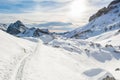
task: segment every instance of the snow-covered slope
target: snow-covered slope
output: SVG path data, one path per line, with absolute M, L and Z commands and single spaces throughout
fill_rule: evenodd
M 112 80 L 116 80 L 115 79 L 119 80 L 120 78 L 120 73 L 119 69 L 120 63 L 119 65 L 120 57 L 120 50 L 119 46 L 112 46 L 108 45 L 104 46 L 91 42 L 82 40 L 70 39 L 64 39 L 58 38 L 53 40 L 49 42 L 45 45 L 42 41 L 38 39 L 38 42 L 33 42 L 23 39 L 17 38 L 6 33 L 2 31 L 0 31 L 0 36 L 1 40 L 0 44 L 0 74 L 0 79 L 3 80 L 103 80 L 104 78 L 108 78 Z M 50 37 L 44 37 L 40 39 L 44 40 L 43 41 L 51 39 Z
M 119 80 L 120 79 L 119 75 L 120 75 L 119 69 L 118 71 L 116 71 L 119 67 L 120 66 L 119 62 L 120 54 L 115 52 L 113 52 L 119 48 L 117 47 L 113 47 L 107 46 L 109 47 L 104 47 L 99 44 L 97 44 L 80 40 L 76 41 L 75 39 L 67 40 L 61 39 L 57 39 L 50 42 L 49 45 L 45 45 L 40 41 L 33 55 L 28 58 L 27 59 L 24 65 L 24 68 L 18 73 L 21 74 L 19 77 L 20 80 L 57 80 L 103 80 L 104 78 L 108 78 L 111 80 L 115 80 L 115 79 Z
M 0 30 L 6 31 L 8 26 L 7 25 L 7 24 L 0 23 Z
M 101 34 L 106 32 L 120 29 L 120 1 L 118 0 L 114 0 L 116 1 L 111 2 L 111 4 L 107 7 L 100 10 L 95 14 L 91 17 L 93 17 L 88 24 L 82 27 L 76 29 L 66 34 L 65 33 L 65 37 L 72 38 L 76 38 L 80 39 L 78 38 L 85 39 L 91 37 L 93 37 Z
M 115 52 L 119 51 L 119 47 L 117 46 L 108 46 L 110 45 L 103 46 L 97 43 L 90 42 L 82 40 L 78 40 L 74 39 L 68 40 L 59 39 L 57 40 L 53 40 L 52 42 L 48 43 L 54 47 L 61 48 L 62 48 L 68 51 L 73 52 L 80 54 L 85 54 L 90 57 L 92 57 L 97 60 L 101 62 L 105 62 L 105 61 L 110 59 L 111 61 L 110 56 L 110 54 L 112 59 L 114 57 L 117 58 L 116 55 L 116 52 L 114 55 L 114 51 Z M 99 57 L 100 58 L 97 58 L 97 54 Z M 100 52 L 101 56 L 99 54 Z
M 86 40 L 89 41 L 90 41 L 102 44 L 103 45 L 107 45 L 105 44 L 116 46 L 120 46 L 120 30 L 113 30 L 115 31 L 110 31 L 102 34 L 100 35 L 94 36 L 96 37 L 92 37 L 88 39 Z
M 31 53 L 34 48 L 35 44 L 35 43 L 22 39 L 20 39 L 8 34 L 9 33 L 3 32 L 1 29 L 0 32 L 0 80 L 10 80 L 15 73 L 15 69 L 16 69 L 18 64 L 22 58 L 26 55 Z
M 39 37 L 43 35 L 47 35 L 45 34 L 49 35 L 51 33 L 47 30 L 49 29 L 42 29 L 36 28 L 32 27 L 34 28 L 30 28 L 21 33 L 17 34 L 18 37 Z

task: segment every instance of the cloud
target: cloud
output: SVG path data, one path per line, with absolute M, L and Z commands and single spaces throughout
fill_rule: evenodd
M 61 7 L 65 5 L 66 4 L 62 2 L 50 1 L 42 1 L 37 4 L 40 5 L 42 7 L 52 8 L 56 8 Z
M 66 7 L 69 3 L 70 2 L 65 2 L 51 1 L 39 1 L 36 6 L 36 7 L 33 8 L 37 11 L 46 12 L 50 12 L 61 11 L 61 9 Z
M 45 23 L 37 25 L 40 27 L 45 27 L 58 26 L 69 26 L 73 24 L 71 23 L 67 22 L 69 23 L 61 22 L 47 22 Z
M 69 23 L 69 22 L 41 22 L 41 24 L 33 24 L 33 25 L 30 25 L 30 26 L 34 26 L 34 27 L 42 28 L 42 29 L 46 29 L 46 28 L 51 30 L 56 30 L 60 32 L 60 31 L 72 30 L 74 27 L 73 27 L 74 25 L 72 23 Z M 61 30 L 59 31 L 59 30 Z M 28 25 L 29 26 L 29 25 Z
M 0 6 L 0 13 L 8 13 L 6 14 L 11 13 L 25 13 L 29 12 L 27 13 L 35 11 L 36 13 L 36 11 L 41 12 L 48 11 L 46 12 L 51 11 L 52 11 L 56 9 L 61 8 L 68 4 L 70 2 L 62 2 L 51 0 L 45 0 L 47 1 L 43 0 L 2 0 L 1 2 L 0 0 L 0 4 L 3 4 L 1 5 Z
M 27 10 L 25 11 L 32 9 L 36 3 L 32 1 L 29 0 L 28 2 L 27 0 L 25 1 L 20 0 L 22 1 L 17 0 L 19 1 L 13 0 L 2 0 L 1 2 L 0 0 L 0 4 L 3 4 L 1 5 L 0 6 L 0 13 L 7 13 L 5 14 L 14 13 L 23 13 L 23 11 L 24 11 Z
M 114 0 L 101 0 L 103 1 L 99 0 L 88 0 L 88 2 L 91 6 L 100 7 L 106 6 L 112 1 Z
M 1 19 L 0 23 L 4 22 L 8 23 L 9 22 L 13 22 L 17 20 L 17 19 L 21 20 L 25 23 L 29 23 L 31 24 L 35 23 L 39 24 L 42 22 L 40 21 L 51 22 L 69 22 L 75 24 L 73 25 L 78 25 L 80 26 L 85 25 L 88 21 L 89 17 L 93 14 L 98 10 L 103 7 L 108 5 L 112 0 L 86 0 L 82 2 L 87 2 L 81 4 L 85 4 L 86 8 L 86 11 L 82 10 L 85 12 L 77 14 L 75 14 L 79 16 L 76 18 L 75 18 L 70 15 L 67 15 L 70 13 L 71 7 L 70 7 L 73 2 L 78 1 L 78 6 L 80 2 L 81 3 L 81 0 L 0 0 L 0 19 Z M 62 27 L 61 25 L 61 30 L 59 26 L 59 28 L 62 32 L 62 28 L 64 30 L 69 30 L 78 27 L 78 26 L 73 27 L 73 28 L 70 26 Z M 74 8 L 75 9 L 77 13 L 79 11 L 81 6 L 79 6 L 76 8 L 73 6 L 72 8 L 74 12 Z M 59 29 L 57 25 L 56 28 L 54 26 L 54 29 Z

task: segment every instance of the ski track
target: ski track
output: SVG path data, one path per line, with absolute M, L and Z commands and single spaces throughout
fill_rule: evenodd
M 34 51 L 29 54 L 29 53 L 22 58 L 18 64 L 10 80 L 22 80 L 22 75 L 23 77 L 22 73 L 23 75 L 23 71 L 26 61 L 30 58 L 36 53 L 37 53 L 38 49 L 40 45 L 40 44 L 39 40 L 38 42 L 35 49 L 34 50 Z

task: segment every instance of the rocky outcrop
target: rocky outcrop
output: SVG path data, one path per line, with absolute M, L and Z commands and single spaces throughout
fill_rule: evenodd
M 109 31 L 116 30 L 120 29 L 120 0 L 115 0 L 111 2 L 108 6 L 109 7 L 105 7 L 99 10 L 97 13 L 90 17 L 89 21 L 90 21 L 88 24 L 82 27 L 80 27 L 76 29 L 65 34 L 63 34 L 65 37 L 70 38 L 85 39 L 87 39 L 91 37 L 97 36 L 104 33 Z M 119 34 L 119 31 L 115 34 L 115 35 Z
M 89 18 L 89 22 L 105 14 L 106 14 L 113 9 L 117 7 L 118 6 L 114 5 L 120 3 L 120 0 L 115 0 L 111 2 L 108 6 L 109 7 L 105 7 L 101 9 L 96 13 Z
M 107 76 L 102 80 L 117 80 L 113 77 L 111 77 Z
M 44 34 L 50 34 L 49 30 L 47 29 L 41 29 L 33 27 L 34 28 L 27 28 L 22 22 L 18 20 L 19 21 L 14 22 L 16 23 L 11 23 L 7 29 L 7 33 L 20 37 L 39 37 L 43 35 Z
M 120 68 L 116 68 L 115 71 L 120 71 Z
M 101 9 L 100 9 L 97 13 L 90 17 L 89 21 L 91 21 L 97 18 L 98 17 L 103 16 L 101 15 L 105 14 L 109 12 L 109 9 L 105 7 Z
M 43 30 L 38 28 L 34 30 L 36 31 L 33 32 L 33 37 L 38 37 L 44 34 L 48 34 L 50 33 L 45 30 Z
M 28 29 L 21 33 L 16 36 L 23 37 L 39 37 L 43 35 L 44 34 L 49 34 L 51 33 L 47 30 L 49 29 L 44 29 L 34 28 L 35 27 Z
M 19 21 L 14 22 L 16 23 L 11 23 L 8 28 L 7 31 L 9 33 L 13 35 L 16 35 L 20 33 L 25 31 L 27 28 L 26 26 L 25 28 L 25 26 L 22 22 L 18 20 Z
M 115 0 L 111 2 L 108 7 L 109 7 L 120 2 L 120 0 Z

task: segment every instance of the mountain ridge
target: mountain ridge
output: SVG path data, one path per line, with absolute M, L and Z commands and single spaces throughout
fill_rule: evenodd
M 110 8 L 109 12 L 106 8 L 104 8 L 100 9 L 97 13 L 93 15 L 94 18 L 87 24 L 85 26 L 81 27 L 78 28 L 72 31 L 71 31 L 64 35 L 65 37 L 70 38 L 85 39 L 96 36 L 109 31 L 115 30 L 119 30 L 120 26 L 120 1 L 118 0 L 114 0 L 116 1 L 111 2 L 108 7 L 109 10 Z M 97 17 L 95 16 L 98 15 Z M 107 10 L 107 12 L 105 11 Z

